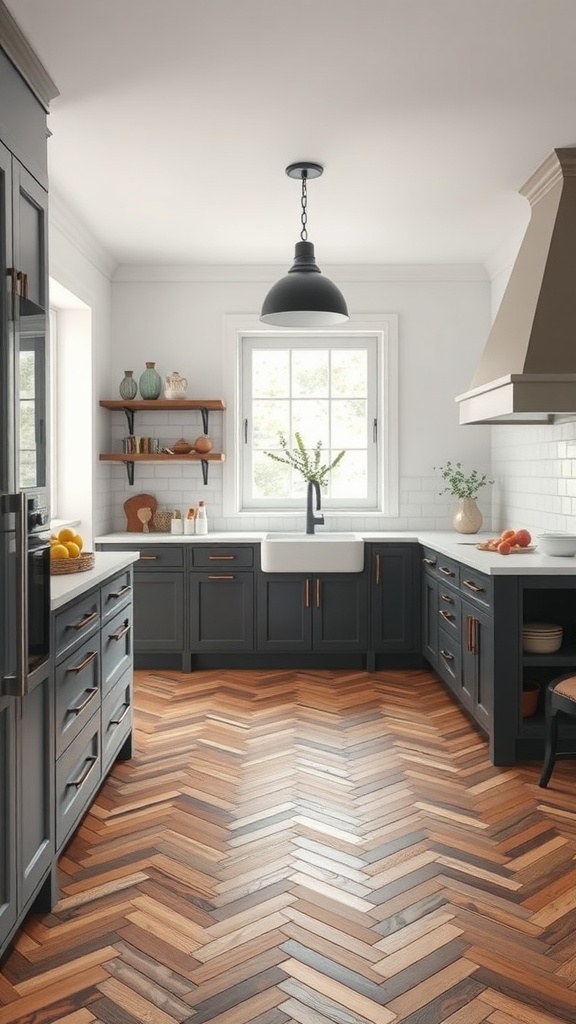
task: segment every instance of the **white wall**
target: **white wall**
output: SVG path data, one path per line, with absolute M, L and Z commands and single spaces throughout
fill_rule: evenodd
M 439 480 L 432 467 L 451 459 L 483 471 L 490 470 L 490 433 L 486 427 L 460 426 L 454 396 L 467 389 L 490 325 L 490 288 L 486 273 L 479 267 L 326 267 L 324 272 L 342 288 L 352 314 L 391 312 L 399 315 L 400 516 L 392 520 L 381 517 L 330 517 L 332 528 L 429 529 L 448 527 L 452 508 L 450 499 L 439 496 Z M 148 361 L 155 361 L 162 377 L 175 369 L 189 378 L 189 398 L 224 398 L 230 406 L 233 396 L 225 394 L 223 366 L 224 314 L 256 314 L 270 285 L 285 272 L 286 267 L 121 267 L 115 273 L 112 291 L 112 340 L 108 370 L 96 384 L 95 397 L 115 398 L 125 369 L 132 369 L 137 379 Z M 202 497 L 208 505 L 211 529 L 299 528 L 300 520 L 268 521 L 265 516 L 235 522 L 222 516 L 222 475 L 226 468 L 211 466 L 208 486 L 203 485 L 199 466 L 154 464 L 135 466 L 135 487 L 129 488 L 122 464 L 105 465 L 102 485 L 114 494 L 109 527 L 124 530 L 123 501 L 142 490 L 154 495 L 161 506 L 185 508 Z M 134 433 L 169 441 L 183 435 L 191 440 L 202 432 L 199 414 L 192 420 L 179 413 L 139 415 Z M 108 439 L 104 450 L 121 451 L 121 439 L 127 432 L 123 413 L 109 414 Z M 209 429 L 217 447 L 220 440 L 221 420 L 213 413 Z M 490 527 L 490 497 L 486 491 L 479 499 L 487 523 Z M 226 452 L 229 461 L 236 453 Z
M 67 406 L 66 417 L 69 427 L 61 439 L 62 445 L 59 453 L 68 481 L 58 512 L 61 517 L 81 518 L 80 529 L 87 544 L 91 544 L 92 537 L 106 529 L 113 514 L 112 503 L 113 499 L 108 487 L 108 475 L 99 461 L 97 453 L 105 448 L 109 426 L 105 413 L 97 407 L 96 397 L 107 392 L 111 358 L 111 277 L 115 266 L 71 212 L 60 196 L 53 189 L 50 194 L 49 247 L 50 276 L 83 301 L 88 308 L 75 341 L 72 329 L 66 332 L 66 351 L 65 384 L 60 390 L 59 402 Z M 87 360 L 86 338 L 91 338 L 91 352 Z M 78 353 L 78 367 L 74 367 L 75 345 Z M 70 417 L 70 404 L 77 411 Z M 87 329 L 86 315 L 90 321 Z

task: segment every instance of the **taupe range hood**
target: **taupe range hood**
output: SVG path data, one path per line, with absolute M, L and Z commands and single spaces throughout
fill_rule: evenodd
M 530 221 L 484 350 L 468 391 L 455 399 L 460 405 L 460 424 L 534 423 L 553 422 L 555 416 L 576 414 L 576 147 L 556 149 L 535 172 L 519 192 L 529 200 L 532 208 Z

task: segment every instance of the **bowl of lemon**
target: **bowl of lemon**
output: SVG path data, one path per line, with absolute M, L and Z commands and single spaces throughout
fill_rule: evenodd
M 65 574 L 93 569 L 95 563 L 94 552 L 83 552 L 83 537 L 70 527 L 64 527 L 56 534 L 52 534 L 50 538 L 50 562 L 52 575 Z

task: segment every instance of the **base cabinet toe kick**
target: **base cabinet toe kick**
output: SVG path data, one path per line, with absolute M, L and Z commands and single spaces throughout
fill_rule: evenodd
M 0 697 L 0 803 L 6 811 L 0 832 L 0 959 L 8 950 L 10 944 L 28 911 L 49 912 L 58 898 L 57 863 L 116 760 L 129 758 L 132 753 L 133 710 L 133 575 L 131 566 L 111 573 L 100 583 L 52 613 L 51 632 L 53 654 L 44 677 L 25 698 Z

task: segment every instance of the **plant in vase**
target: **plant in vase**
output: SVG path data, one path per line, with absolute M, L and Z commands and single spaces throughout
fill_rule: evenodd
M 480 530 L 483 521 L 482 516 L 477 504 L 478 493 L 484 486 L 493 484 L 494 480 L 489 479 L 485 473 L 479 473 L 475 468 L 469 473 L 465 473 L 460 462 L 453 463 L 448 460 L 445 465 L 433 468 L 440 473 L 445 485 L 440 494 L 449 493 L 458 498 L 458 506 L 452 521 L 454 528 L 461 533 L 476 533 Z
M 308 483 L 316 483 L 321 487 L 327 484 L 329 472 L 343 459 L 346 450 L 341 450 L 330 464 L 322 463 L 322 446 L 321 441 L 317 442 L 312 452 L 307 449 L 299 432 L 294 432 L 296 447 L 291 450 L 284 435 L 279 433 L 279 443 L 284 453 L 283 457 L 273 452 L 265 451 L 265 455 L 275 461 L 286 464 L 301 474 Z

